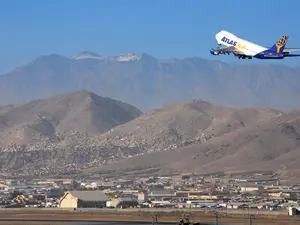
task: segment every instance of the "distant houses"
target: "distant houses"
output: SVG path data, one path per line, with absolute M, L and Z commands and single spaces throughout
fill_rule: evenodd
M 205 211 L 212 210 L 223 210 L 230 211 L 238 209 L 253 209 L 260 213 L 266 210 L 271 211 L 284 210 L 285 214 L 297 215 L 300 201 L 300 185 L 284 186 L 275 181 L 251 181 L 244 179 L 215 179 L 199 177 L 188 177 L 186 180 L 181 177 L 170 178 L 166 177 L 149 177 L 148 179 L 118 180 L 109 179 L 89 180 L 81 180 L 77 181 L 69 180 L 41 180 L 24 183 L 26 182 L 1 181 L 0 185 L 0 194 L 1 202 L 0 207 L 4 208 L 11 207 L 55 207 L 75 209 L 80 208 L 160 208 L 196 209 Z

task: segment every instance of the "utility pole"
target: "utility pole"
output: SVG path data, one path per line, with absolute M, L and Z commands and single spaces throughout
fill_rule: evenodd
M 252 220 L 255 219 L 254 215 L 252 213 L 249 217 L 249 225 L 252 225 Z
M 218 225 L 218 224 L 220 217 L 219 213 L 217 211 L 216 216 L 216 225 Z
M 154 217 L 151 212 L 150 216 L 152 217 L 152 225 L 154 225 Z
M 158 222 L 158 216 L 159 214 L 158 213 L 152 214 L 151 212 L 150 216 L 152 217 L 152 225 L 159 223 Z

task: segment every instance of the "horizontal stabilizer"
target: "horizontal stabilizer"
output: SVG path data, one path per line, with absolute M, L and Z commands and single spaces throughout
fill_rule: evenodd
M 286 54 L 285 57 L 299 57 L 300 55 L 300 54 Z
M 285 53 L 286 52 L 299 51 L 300 51 L 300 48 L 286 48 L 282 51 Z

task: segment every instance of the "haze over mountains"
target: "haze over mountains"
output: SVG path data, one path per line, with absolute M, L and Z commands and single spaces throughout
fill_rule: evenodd
M 37 99 L 51 97 L 56 94 L 68 93 L 80 90 L 87 90 L 99 95 L 114 98 L 135 106 L 144 112 L 172 103 L 186 101 L 193 99 L 199 99 L 222 105 L 245 107 L 267 107 L 286 111 L 300 107 L 298 99 L 300 92 L 300 69 L 267 63 L 258 65 L 248 65 L 238 64 L 233 66 L 217 61 L 195 58 L 159 60 L 147 54 L 127 54 L 108 57 L 89 52 L 81 52 L 70 58 L 55 54 L 38 57 L 30 63 L 19 67 L 11 72 L 0 77 L 0 104 L 4 105 Z

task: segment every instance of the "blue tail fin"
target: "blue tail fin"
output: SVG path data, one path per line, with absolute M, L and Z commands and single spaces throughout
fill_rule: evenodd
M 277 41 L 269 50 L 274 53 L 282 53 L 288 40 L 289 36 L 285 35 L 281 37 L 280 40 Z

